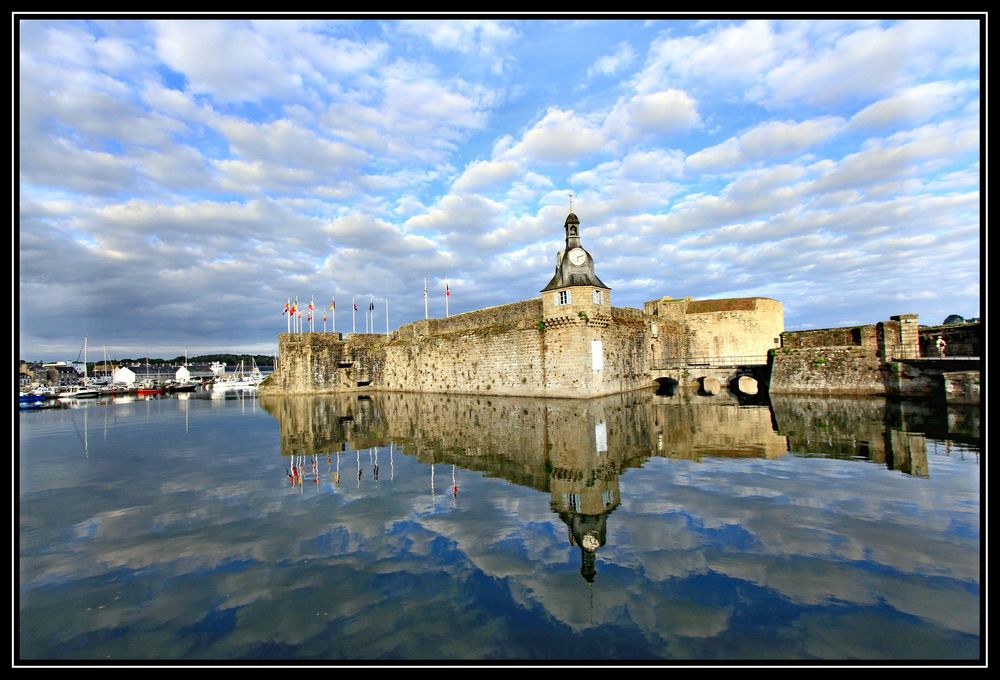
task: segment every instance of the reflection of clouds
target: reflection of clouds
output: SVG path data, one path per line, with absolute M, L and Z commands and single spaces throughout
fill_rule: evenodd
M 389 480 L 386 448 L 378 453 L 384 472 L 378 485 L 367 476 L 358 490 L 349 481 L 355 452 L 341 460 L 342 487 L 329 486 L 334 466 L 320 460 L 321 485 L 303 494 L 289 486 L 270 417 L 242 418 L 236 436 L 230 419 L 211 420 L 211 402 L 191 402 L 204 427 L 232 440 L 209 455 L 193 456 L 188 450 L 129 458 L 128 483 L 112 472 L 122 463 L 98 443 L 87 460 L 59 474 L 59 443 L 46 434 L 47 453 L 26 469 L 21 502 L 21 613 L 30 643 L 97 656 L 227 658 L 265 654 L 305 658 L 517 658 L 544 653 L 527 629 L 562 639 L 562 635 L 628 635 L 641 653 L 709 658 L 750 652 L 733 638 L 747 639 L 743 626 L 760 611 L 789 610 L 797 614 L 757 625 L 792 657 L 815 653 L 831 658 L 907 650 L 902 644 L 860 640 L 843 647 L 835 634 L 817 632 L 817 621 L 848 622 L 843 610 L 883 625 L 883 639 L 905 628 L 917 638 L 978 636 L 978 523 L 978 490 L 970 486 L 979 467 L 955 459 L 931 462 L 934 477 L 919 480 L 869 463 L 787 456 L 777 460 L 704 458 L 699 462 L 651 458 L 619 477 L 622 501 L 607 517 L 607 542 L 597 550 L 596 580 L 590 585 L 581 576 L 581 549 L 570 543 L 567 524 L 551 509 L 552 494 L 459 468 L 460 495 L 452 500 L 450 466 L 438 465 L 436 502 L 431 506 L 429 467 L 395 448 L 394 479 Z M 533 465 L 530 451 L 519 451 L 521 466 Z M 915 619 L 900 626 L 900 612 Z M 63 442 L 77 434 L 64 428 Z M 180 420 L 161 427 L 184 428 Z

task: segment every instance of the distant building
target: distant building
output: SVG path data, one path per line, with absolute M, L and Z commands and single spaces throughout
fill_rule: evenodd
M 126 367 L 120 367 L 114 371 L 112 378 L 113 378 L 113 382 L 132 386 L 136 381 L 136 374 L 130 369 Z

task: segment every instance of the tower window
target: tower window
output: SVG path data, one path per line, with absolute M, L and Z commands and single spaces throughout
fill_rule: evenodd
M 593 304 L 603 304 L 603 291 L 598 289 L 593 290 Z
M 562 305 L 569 304 L 571 300 L 571 296 L 570 291 L 559 291 L 556 295 L 556 305 Z

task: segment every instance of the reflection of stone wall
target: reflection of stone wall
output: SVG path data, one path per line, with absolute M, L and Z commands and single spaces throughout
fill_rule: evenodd
M 779 432 L 787 437 L 790 449 L 793 453 L 822 454 L 838 458 L 861 458 L 915 475 L 926 476 L 928 468 L 925 438 L 923 434 L 904 431 L 889 427 L 892 418 L 887 401 L 883 398 L 842 397 L 838 398 L 782 395 L 772 395 L 771 402 Z
M 650 392 L 635 392 L 588 400 L 571 400 L 394 393 L 305 397 L 264 397 L 261 405 L 280 422 L 282 455 L 312 454 L 398 443 L 423 462 L 452 463 L 505 478 L 520 484 L 552 492 L 554 507 L 593 514 L 619 496 L 618 477 L 625 468 L 640 465 L 650 454 L 696 459 L 709 455 L 771 457 L 785 453 L 787 441 L 773 431 L 768 407 L 740 407 L 732 397 L 724 396 L 691 405 L 652 396 Z
M 729 396 L 712 402 L 698 398 L 685 404 L 663 400 L 651 406 L 653 445 L 653 454 L 665 457 L 699 460 L 706 456 L 773 458 L 783 456 L 788 451 L 788 443 L 785 437 L 774 431 L 770 410 L 765 406 L 741 406 Z

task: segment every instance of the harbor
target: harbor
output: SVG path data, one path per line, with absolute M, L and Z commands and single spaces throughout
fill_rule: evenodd
M 21 362 L 18 396 L 19 409 L 53 408 L 65 403 L 108 396 L 173 394 L 203 391 L 217 398 L 232 394 L 241 395 L 255 393 L 261 383 L 272 370 L 272 366 L 259 367 L 253 357 L 230 366 L 226 362 L 216 361 L 206 364 L 187 364 L 173 365 L 157 362 L 151 367 L 150 362 L 123 362 L 115 365 L 106 359 L 102 364 L 94 364 L 88 376 L 85 339 L 82 353 L 83 363 L 58 362 L 51 364 Z

